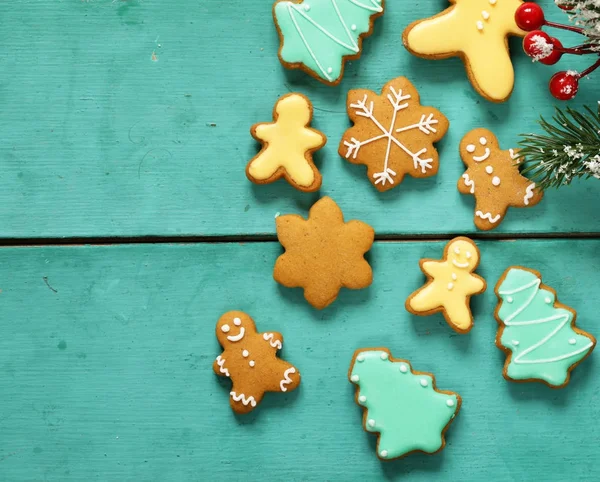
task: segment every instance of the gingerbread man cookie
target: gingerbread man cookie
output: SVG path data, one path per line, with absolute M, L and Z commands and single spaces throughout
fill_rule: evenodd
M 441 312 L 449 325 L 457 332 L 463 334 L 468 333 L 473 325 L 473 318 L 470 307 L 470 300 L 471 296 L 483 293 L 487 286 L 484 279 L 473 273 L 479 264 L 480 258 L 479 250 L 473 241 L 465 237 L 457 237 L 447 244 L 444 251 L 444 256 L 442 260 L 425 259 L 420 260 L 420 268 L 428 278 L 427 284 L 412 294 L 406 301 L 406 310 L 416 315 L 425 316 Z
M 231 311 L 221 316 L 216 327 L 217 338 L 224 350 L 216 359 L 213 364 L 213 370 L 217 375 L 231 378 L 232 386 L 230 393 L 230 405 L 235 412 L 242 414 L 252 411 L 263 399 L 265 392 L 286 392 L 294 390 L 300 384 L 300 373 L 294 366 L 278 358 L 276 352 L 282 348 L 283 338 L 281 334 L 276 332 L 257 333 L 255 324 L 251 317 L 245 313 L 238 311 Z
M 407 49 L 416 56 L 432 59 L 443 59 L 459 55 L 463 59 L 471 82 L 476 90 L 484 97 L 493 102 L 505 102 L 510 96 L 514 87 L 514 69 L 510 58 L 507 37 L 511 35 L 524 37 L 526 33 L 517 26 L 515 19 L 516 10 L 523 4 L 523 0 L 449 0 L 453 5 L 442 13 L 430 18 L 416 21 L 407 27 L 403 34 L 403 42 Z
M 301 191 L 312 192 L 320 189 L 322 178 L 312 159 L 312 154 L 324 146 L 327 141 L 326 136 L 320 132 L 309 127 L 313 114 L 313 107 L 308 98 L 301 94 L 293 93 L 283 97 L 276 103 L 273 114 L 274 122 L 255 124 L 250 131 L 255 139 L 263 144 L 263 148 L 247 165 L 246 172 L 248 179 L 257 184 L 271 183 L 283 177 L 293 186 Z
M 488 130 L 479 128 L 470 132 L 461 140 L 460 153 L 463 161 L 467 169 L 458 182 L 458 189 L 461 193 L 474 195 L 476 201 L 474 223 L 480 230 L 491 230 L 498 226 L 504 218 L 509 207 L 532 207 L 539 203 L 543 196 L 543 191 L 536 189 L 536 184 L 520 174 L 517 151 L 513 149 L 506 151 L 500 150 L 498 141 L 494 134 Z

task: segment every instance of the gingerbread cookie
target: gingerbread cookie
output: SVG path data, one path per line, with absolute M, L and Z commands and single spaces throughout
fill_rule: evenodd
M 425 259 L 420 260 L 420 268 L 428 279 L 424 286 L 409 296 L 405 304 L 407 311 L 416 315 L 425 316 L 441 312 L 449 325 L 457 332 L 463 334 L 468 333 L 473 327 L 473 318 L 470 307 L 470 300 L 471 296 L 483 293 L 487 286 L 484 279 L 473 273 L 479 264 L 480 258 L 479 250 L 473 241 L 465 237 L 457 237 L 447 244 L 444 251 L 444 256 L 442 260 Z
M 507 356 L 504 367 L 503 374 L 507 380 L 520 382 L 539 381 L 553 388 L 562 388 L 568 384 L 571 371 L 591 353 L 596 344 L 596 338 L 575 326 L 577 312 L 557 301 L 556 291 L 542 283 L 540 272 L 518 266 L 514 266 L 507 269 L 497 284 L 495 291 L 499 301 L 495 314 L 499 327 L 495 343 Z
M 346 131 L 339 146 L 339 154 L 353 164 L 366 164 L 369 181 L 380 191 L 386 191 L 399 185 L 406 174 L 419 179 L 436 175 L 439 167 L 438 154 L 433 144 L 442 139 L 449 127 L 448 119 L 435 108 L 421 106 L 418 92 L 408 79 L 400 77 L 386 83 L 381 95 L 368 90 L 353 90 L 348 93 L 347 102 L 348 115 L 355 125 Z
M 281 334 L 276 332 L 257 333 L 255 324 L 251 317 L 245 313 L 238 311 L 231 311 L 221 316 L 216 327 L 217 338 L 224 350 L 216 359 L 213 364 L 213 370 L 217 375 L 231 378 L 232 386 L 230 394 L 230 405 L 235 412 L 242 414 L 252 411 L 262 400 L 265 392 L 286 392 L 294 390 L 300 384 L 300 375 L 297 368 L 277 357 L 277 351 L 282 348 L 283 338 Z
M 505 102 L 510 96 L 514 87 L 514 70 L 510 57 L 508 46 L 508 36 L 514 35 L 523 37 L 526 33 L 519 28 L 515 20 L 515 13 L 524 2 L 520 0 L 449 0 L 453 5 L 442 13 L 430 18 L 416 21 L 407 27 L 403 34 L 404 45 L 414 55 L 430 59 L 443 59 L 459 55 L 464 61 L 470 81 L 479 94 L 493 102 Z
M 273 14 L 281 44 L 279 51 L 280 62 L 287 68 L 303 70 L 316 79 L 328 85 L 338 85 L 342 80 L 345 61 L 358 59 L 361 53 L 362 39 L 370 35 L 376 18 L 384 14 L 384 0 L 296 0 L 290 1 L 278 0 L 273 7 Z
M 511 149 L 507 151 L 500 150 L 498 141 L 494 134 L 488 130 L 479 128 L 470 132 L 461 140 L 460 151 L 461 157 L 467 169 L 458 182 L 458 189 L 462 194 L 473 194 L 476 200 L 474 223 L 480 230 L 491 230 L 498 226 L 504 218 L 509 207 L 532 207 L 539 203 L 543 196 L 543 192 L 536 188 L 536 184 L 520 174 L 518 162 L 518 151 Z
M 301 94 L 294 93 L 283 96 L 276 103 L 273 114 L 274 122 L 257 124 L 252 127 L 251 134 L 255 139 L 263 144 L 263 149 L 247 165 L 246 172 L 248 179 L 257 184 L 271 183 L 283 177 L 293 186 L 301 191 L 310 192 L 318 190 L 322 182 L 322 178 L 312 159 L 312 154 L 324 146 L 327 141 L 326 136 L 317 130 L 308 127 L 312 119 L 313 111 L 312 105 L 308 98 Z
M 462 398 L 454 392 L 438 390 L 435 384 L 435 378 L 431 373 L 413 371 L 409 361 L 392 358 L 388 348 L 368 348 L 357 350 L 354 355 L 348 375 L 351 382 L 357 385 L 355 400 L 364 409 L 363 426 L 366 432 L 378 433 L 377 456 L 382 460 L 390 460 L 402 457 L 414 452 L 437 453 L 445 447 L 445 433 L 460 410 Z
M 363 255 L 373 246 L 374 232 L 370 226 L 360 221 L 355 220 L 344 222 L 343 214 L 337 204 L 329 197 L 324 197 L 312 206 L 307 220 L 297 215 L 286 215 L 277 217 L 276 222 L 279 241 L 286 250 L 276 261 L 273 276 L 277 282 L 289 288 L 302 287 L 307 301 L 317 309 L 324 309 L 336 299 L 341 288 L 360 289 L 368 287 L 372 282 L 372 270 Z

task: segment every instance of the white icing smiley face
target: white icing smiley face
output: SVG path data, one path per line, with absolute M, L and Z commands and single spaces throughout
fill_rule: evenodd
M 478 265 L 479 257 L 477 250 L 469 243 L 462 240 L 452 242 L 448 247 L 448 260 L 455 268 L 472 270 Z
M 482 136 L 479 140 L 479 144 L 485 148 L 483 155 L 476 155 L 478 149 L 475 144 L 468 144 L 466 147 L 466 151 L 471 154 L 474 161 L 478 162 L 482 162 L 488 159 L 491 155 L 491 151 L 489 147 L 487 147 L 488 142 L 487 138 Z
M 242 321 L 239 317 L 235 317 L 229 322 L 222 323 L 219 330 L 226 335 L 226 339 L 230 342 L 236 343 L 243 339 L 247 330 L 242 326 Z

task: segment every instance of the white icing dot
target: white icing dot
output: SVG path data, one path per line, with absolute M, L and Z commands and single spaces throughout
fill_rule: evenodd
M 448 399 L 446 402 L 447 406 L 449 407 L 453 407 L 455 404 L 453 400 L 452 399 Z
M 545 299 L 545 303 L 549 304 L 552 303 L 552 299 L 550 297 L 546 297 Z
M 499 177 L 498 176 L 494 176 L 492 180 L 492 184 L 497 187 L 498 186 L 500 185 L 501 181 Z
M 351 381 L 354 382 L 358 382 L 359 380 L 359 376 L 357 375 L 352 375 L 351 377 Z
M 373 419 L 369 419 L 368 422 L 367 422 L 370 427 L 374 427 L 375 425 L 375 420 Z
M 570 345 L 574 345 L 576 344 L 576 340 L 575 338 L 571 338 L 570 340 L 569 338 L 569 343 Z
M 476 148 L 475 145 L 471 144 L 470 144 L 466 146 L 466 148 L 467 152 L 471 153 L 475 152 Z
M 486 167 L 486 171 L 488 174 L 492 174 L 493 172 L 493 168 L 492 166 L 488 166 Z
M 454 250 L 455 254 L 460 254 L 460 249 L 457 247 L 455 247 Z
M 422 387 L 427 387 L 428 385 L 428 381 L 424 378 L 420 380 L 420 383 Z
M 362 354 L 357 356 L 357 361 L 359 362 L 363 362 L 365 358 L 364 357 Z
M 354 23 L 351 27 L 352 32 L 353 31 L 356 31 L 357 29 L 357 27 Z
M 249 356 L 249 352 L 247 350 L 243 350 L 242 355 L 244 356 L 242 357 L 247 357 Z
M 388 359 L 389 356 L 388 353 L 384 353 L 386 352 L 382 353 L 380 357 L 381 357 L 382 360 L 384 360 Z
M 508 296 L 506 300 L 509 303 L 513 303 L 513 301 L 514 301 L 512 297 Z
M 512 345 L 517 346 L 519 345 L 519 341 L 515 340 L 512 340 Z
M 478 30 L 483 31 L 484 29 L 484 25 L 482 21 L 478 21 L 476 22 L 477 28 Z
M 408 369 L 408 368 L 405 364 L 401 364 L 399 368 L 402 373 L 407 373 Z
M 380 456 L 384 458 L 388 456 L 388 452 L 387 450 L 383 450 L 380 452 Z
M 466 258 L 469 259 L 473 256 L 472 255 L 471 252 L 466 252 Z
M 456 281 L 457 280 L 457 276 L 456 273 L 452 273 L 451 278 L 452 276 L 452 279 Z
M 447 288 L 448 290 L 452 290 L 454 288 L 454 284 L 452 283 L 448 283 Z
M 333 71 L 333 68 L 331 67 L 330 66 L 327 70 L 327 71 L 330 75 Z
M 242 322 L 241 323 L 241 319 L 236 317 L 233 321 L 236 326 L 240 326 Z
M 365 403 L 367 399 L 366 396 L 361 396 L 360 395 L 359 400 L 361 403 Z
M 250 367 L 254 367 L 255 365 L 255 363 L 252 359 L 250 362 L 249 360 L 249 365 Z
M 489 12 L 488 12 L 484 10 L 482 12 L 482 18 L 483 16 L 484 20 L 488 20 L 490 17 L 490 16 Z
M 222 332 L 227 333 L 230 331 L 230 326 L 226 324 L 221 327 Z
M 309 4 L 304 4 L 304 7 L 305 11 L 310 11 L 310 7 L 311 8 Z
M 491 5 L 495 5 L 497 2 L 497 0 L 489 0 L 489 2 Z
M 487 145 L 487 141 L 488 142 L 486 138 L 485 137 L 481 137 L 479 141 L 482 146 L 483 146 Z

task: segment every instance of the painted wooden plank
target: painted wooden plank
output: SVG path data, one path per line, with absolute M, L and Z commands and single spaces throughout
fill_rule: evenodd
M 420 257 L 438 257 L 442 243 L 377 243 L 370 254 L 376 280 L 369 290 L 343 293 L 338 301 L 322 313 L 309 308 L 299 291 L 280 288 L 271 278 L 272 265 L 281 248 L 274 243 L 237 245 L 150 245 L 18 248 L 0 250 L 0 394 L 0 480 L 20 481 L 259 480 L 375 480 L 432 481 L 599 480 L 600 470 L 595 461 L 600 434 L 598 426 L 599 356 L 597 352 L 576 369 L 569 387 L 558 392 L 538 384 L 510 384 L 501 377 L 504 356 L 493 344 L 497 326 L 492 314 L 496 302 L 492 290 L 473 300 L 476 325 L 468 336 L 454 334 L 440 316 L 416 319 L 405 312 L 404 298 L 423 281 L 417 262 Z M 409 358 L 417 369 L 435 372 L 440 387 L 460 392 L 464 400 L 462 411 L 449 431 L 447 448 L 437 456 L 415 455 L 393 463 L 380 463 L 374 455 L 374 437 L 361 429 L 361 411 L 353 402 L 354 389 L 345 377 L 355 347 L 387 345 L 397 357 Z M 270 395 L 256 412 L 246 416 L 235 417 L 228 406 L 228 385 L 213 374 L 211 364 L 219 349 L 213 332 L 217 318 L 232 307 L 244 310 L 255 318 L 260 329 L 281 331 L 285 335 L 284 357 L 300 367 L 304 378 L 299 389 L 288 395 Z M 600 335 L 596 296 L 600 275 L 596 268 L 600 241 L 524 241 L 482 242 L 482 273 L 492 287 L 510 262 L 541 269 L 546 283 L 557 289 L 561 301 L 577 309 L 581 328 Z
M 0 183 L 0 237 L 28 237 L 175 235 L 223 235 L 274 232 L 273 216 L 278 212 L 305 211 L 319 196 L 296 192 L 284 182 L 269 186 L 254 186 L 245 179 L 244 167 L 259 147 L 248 133 L 252 123 L 269 120 L 275 99 L 291 90 L 310 96 L 315 106 L 315 126 L 330 136 L 328 145 L 316 158 L 324 176 L 322 194 L 332 195 L 350 216 L 369 221 L 380 234 L 473 232 L 473 199 L 459 194 L 455 186 L 463 171 L 457 144 L 468 130 L 482 126 L 493 129 L 506 147 L 515 144 L 518 133 L 535 131 L 538 115 L 551 116 L 555 103 L 545 88 L 553 69 L 582 67 L 565 61 L 553 68 L 533 64 L 521 53 L 520 40 L 513 41 L 518 79 L 514 96 L 507 104 L 493 105 L 474 94 L 459 60 L 433 62 L 414 58 L 402 47 L 400 35 L 410 21 L 437 13 L 447 2 L 388 2 L 386 15 L 377 21 L 374 35 L 365 42 L 362 59 L 349 65 L 340 88 L 325 87 L 302 73 L 284 71 L 277 58 L 278 41 L 271 15 L 271 1 L 250 6 L 244 1 L 85 0 L 81 1 L 28 0 L 2 3 L 0 30 L 3 46 L 0 52 L 0 159 L 3 174 Z M 439 146 L 442 158 L 439 175 L 424 181 L 407 180 L 398 188 L 382 196 L 370 185 L 362 167 L 349 165 L 337 155 L 337 145 L 349 122 L 345 112 L 346 91 L 353 88 L 380 89 L 386 81 L 402 74 L 419 86 L 424 104 L 437 106 L 452 120 L 449 134 Z M 600 232 L 600 189 L 594 180 L 558 192 L 552 191 L 538 208 L 510 212 L 500 232 Z M 597 104 L 597 82 L 587 81 L 573 106 Z M 567 19 L 549 0 L 540 1 L 555 21 Z

